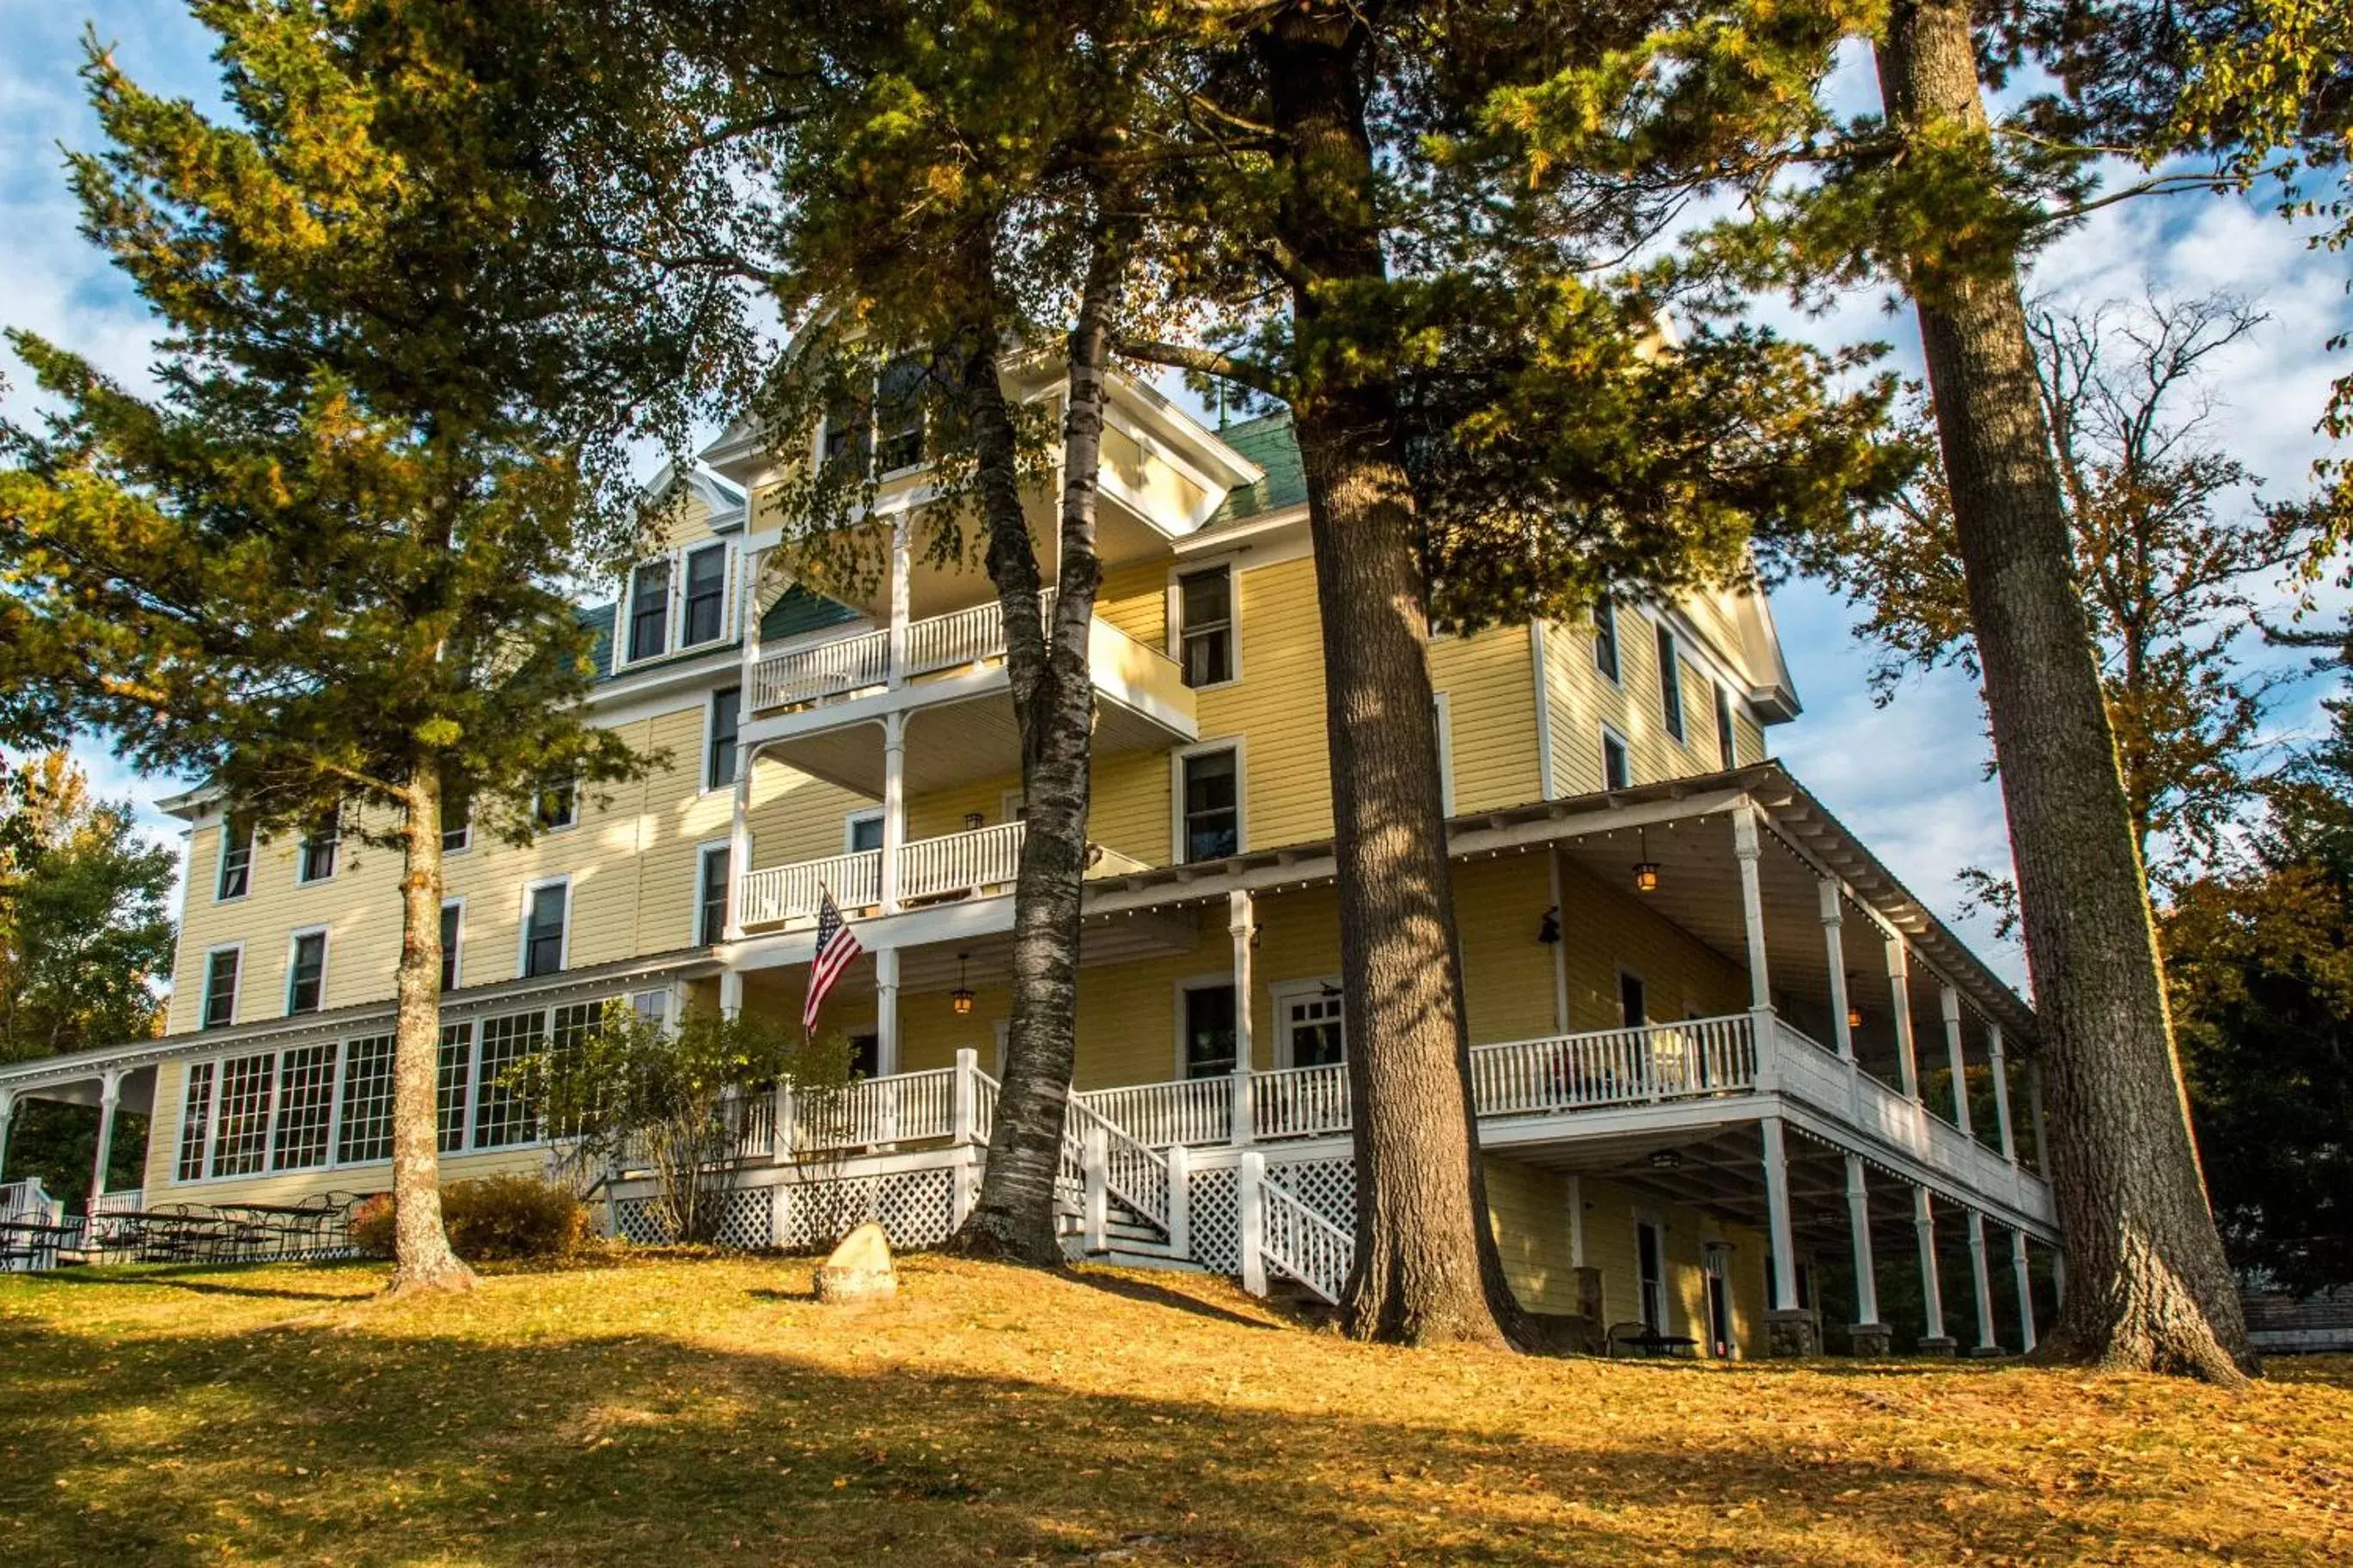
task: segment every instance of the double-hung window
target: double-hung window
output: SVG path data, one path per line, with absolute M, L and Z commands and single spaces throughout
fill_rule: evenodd
M 1177 582 L 1179 636 L 1182 674 L 1187 685 L 1197 688 L 1217 685 L 1235 679 L 1235 650 L 1232 573 L 1229 566 L 1220 565 L 1179 575 Z
M 1719 683 L 1715 687 L 1715 709 L 1717 742 L 1721 765 L 1727 771 L 1737 766 L 1737 740 L 1731 698 L 1728 688 Z
M 216 900 L 223 900 L 243 898 L 249 890 L 255 837 L 254 826 L 250 819 L 232 816 L 225 818 L 221 830 L 221 847 L 216 885 Z
M 852 463 L 862 473 L 871 451 L 872 432 L 871 407 L 865 399 L 850 394 L 828 405 L 819 436 L 819 454 L 821 464 L 828 468 L 838 463 Z
M 323 930 L 298 933 L 290 942 L 286 1011 L 289 1016 L 317 1012 L 322 1009 L 327 957 L 328 935 Z
M 711 700 L 707 728 L 704 788 L 713 790 L 732 785 L 736 781 L 738 732 L 740 728 L 742 692 L 740 687 L 729 687 L 714 691 Z
M 208 1029 L 226 1027 L 235 1024 L 242 949 L 232 946 L 215 950 L 207 955 L 201 1028 Z
M 698 870 L 696 944 L 708 946 L 724 940 L 728 910 L 730 846 L 723 843 L 704 847 L 698 856 Z
M 541 793 L 535 804 L 534 819 L 540 831 L 550 832 L 569 828 L 577 822 L 578 789 L 576 784 L 566 784 Z
M 1594 652 L 1596 667 L 1599 673 L 1614 683 L 1621 679 L 1617 611 L 1613 601 L 1605 596 L 1597 601 L 1593 612 L 1595 638 Z
M 1655 627 L 1662 722 L 1668 733 L 1680 742 L 1685 739 L 1685 729 L 1681 664 L 1677 640 L 1672 631 L 1663 624 Z
M 331 809 L 315 820 L 301 844 L 299 854 L 298 881 L 308 884 L 330 879 L 335 875 L 340 847 L 340 810 Z
M 527 891 L 522 944 L 522 976 L 533 977 L 561 973 L 565 963 L 570 889 L 568 879 L 534 886 Z
M 670 566 L 667 558 L 639 564 L 631 574 L 626 656 L 630 662 L 659 657 L 667 651 Z
M 728 551 L 725 543 L 714 543 L 688 552 L 685 560 L 681 647 L 693 647 L 719 640 L 724 629 Z
M 877 809 L 849 814 L 845 818 L 845 852 L 853 854 L 878 850 L 882 847 L 884 813 Z
M 886 476 L 919 466 L 923 461 L 924 416 L 921 394 L 925 370 L 922 361 L 910 355 L 892 361 L 878 377 L 875 412 L 877 471 Z
M 1218 858 L 1240 853 L 1241 846 L 1240 754 L 1230 747 L 1180 757 L 1180 797 L 1179 860 L 1187 862 Z
M 446 993 L 459 988 L 461 973 L 461 952 L 463 931 L 463 900 L 453 899 L 443 901 L 439 917 L 440 957 L 440 989 Z
M 451 791 L 445 787 L 442 804 L 442 848 L 445 854 L 460 852 L 470 847 L 472 826 L 472 803 L 470 795 L 463 791 Z
M 1234 1071 L 1237 1063 L 1238 1045 L 1236 994 L 1231 984 L 1211 984 L 1187 986 L 1180 993 L 1183 1073 L 1187 1079 L 1219 1077 Z

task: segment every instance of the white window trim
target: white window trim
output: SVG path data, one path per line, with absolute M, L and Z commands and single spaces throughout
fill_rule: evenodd
M 1215 988 L 1236 989 L 1234 973 L 1229 969 L 1179 977 L 1174 982 L 1172 1000 L 1172 1080 L 1187 1081 L 1187 998 L 1191 992 Z M 1240 1026 L 1241 1011 L 1248 1002 L 1237 990 L 1236 1001 L 1237 1026 L 1237 1066 L 1244 1065 L 1240 1061 Z
M 1601 787 L 1605 792 L 1622 787 L 1631 789 L 1636 784 L 1633 752 L 1626 736 L 1613 725 L 1604 721 L 1598 726 L 1602 738 L 1601 759 Z M 1622 786 L 1612 783 L 1609 777 L 1608 760 L 1608 744 L 1613 741 L 1621 748 L 1626 757 L 1626 783 Z
M 534 834 L 539 837 L 549 837 L 571 832 L 580 827 L 583 818 L 583 805 L 580 783 L 575 779 L 567 787 L 570 805 L 568 819 L 559 824 L 549 825 L 540 822 L 537 797 L 533 802 L 533 819 Z
M 1230 751 L 1235 756 L 1237 827 L 1236 855 L 1249 852 L 1248 768 L 1246 739 L 1238 735 L 1185 746 L 1171 752 L 1170 841 L 1172 864 L 1186 862 L 1185 805 L 1184 784 L 1186 763 L 1192 758 Z
M 228 1023 L 221 1027 L 234 1026 L 237 1023 L 247 976 L 245 959 L 246 942 L 239 940 L 208 946 L 203 952 L 197 1004 L 197 1031 L 214 1026 L 208 1021 L 212 962 L 216 954 L 231 951 L 238 954 L 236 977 L 232 984 Z
M 1739 735 L 1738 710 L 1735 706 L 1736 699 L 1730 686 L 1721 679 L 1711 680 L 1713 698 L 1711 720 L 1716 730 L 1718 762 L 1725 771 L 1739 767 Z
M 703 900 L 705 867 L 709 857 L 715 852 L 725 856 L 732 851 L 732 838 L 705 839 L 697 844 L 693 862 L 693 877 L 688 947 L 704 946 L 702 916 Z M 723 891 L 723 899 L 732 900 L 733 875 L 730 866 L 728 885 Z M 724 940 L 724 915 L 723 915 L 723 931 L 721 940 Z M 570 925 L 567 918 L 567 942 Z
M 1659 1268 L 1658 1281 L 1660 1317 L 1655 1331 L 1663 1336 L 1676 1333 L 1676 1293 L 1673 1289 L 1672 1268 L 1667 1246 L 1668 1226 L 1656 1212 L 1645 1206 L 1635 1206 L 1630 1213 L 1637 1234 L 1634 1238 L 1634 1278 L 1637 1289 L 1637 1314 L 1639 1318 L 1643 1283 L 1641 1279 L 1640 1229 L 1647 1226 L 1654 1231 Z
M 305 876 L 309 857 L 307 847 L 315 835 L 306 829 L 295 844 L 295 885 L 299 887 L 314 887 L 326 885 L 338 878 L 344 868 L 345 856 L 342 853 L 344 842 L 341 828 L 341 816 L 339 807 L 332 844 L 332 868 L 326 876 L 315 878 Z M 248 871 L 248 889 L 253 879 Z
M 715 733 L 717 701 L 723 690 L 733 689 L 737 693 L 736 770 L 739 776 L 746 764 L 741 732 L 745 716 L 743 704 L 744 687 L 738 686 L 715 688 L 706 696 L 703 705 L 703 718 L 699 770 L 700 793 L 706 795 L 723 790 L 732 791 L 736 781 L 732 778 L 723 783 L 713 776 L 712 753 Z
M 671 552 L 675 559 L 673 573 L 676 588 L 673 601 L 675 615 L 669 639 L 671 652 L 684 652 L 718 647 L 728 641 L 735 576 L 735 552 L 729 540 L 712 538 L 680 546 Z M 695 643 L 685 642 L 689 574 L 693 557 L 712 550 L 723 552 L 718 629 L 712 637 Z
M 226 862 L 231 839 L 229 816 L 224 813 L 218 831 L 213 899 L 215 903 L 242 901 L 250 898 L 258 866 L 259 837 L 257 829 L 249 831 L 248 839 L 245 891 L 225 896 L 221 890 L 226 873 Z
M 1653 623 L 1653 647 L 1660 663 L 1659 677 L 1662 729 L 1677 744 L 1689 747 L 1690 722 L 1688 692 L 1682 678 L 1682 638 L 1672 626 L 1662 620 Z M 1674 700 L 1672 723 L 1668 713 L 1667 695 L 1672 690 Z
M 444 911 L 454 906 L 458 911 L 456 939 L 451 951 L 455 955 L 454 960 L 445 952 L 445 960 L 448 964 L 451 979 L 448 991 L 454 992 L 463 987 L 464 980 L 463 963 L 464 959 L 467 917 L 467 899 L 461 895 L 443 899 L 441 907 Z
M 293 929 L 288 934 L 281 1000 L 284 1017 L 300 1017 L 328 1010 L 326 1000 L 332 961 L 332 933 L 327 924 L 319 924 Z M 318 1007 L 297 1014 L 292 1006 L 296 955 L 300 941 L 313 934 L 321 938 L 320 999 Z
M 681 563 L 678 550 L 671 549 L 641 558 L 628 565 L 618 598 L 613 648 L 614 671 L 649 664 L 670 655 L 679 636 L 678 615 L 681 600 Z M 659 647 L 647 655 L 633 656 L 631 647 L 640 572 L 658 563 L 668 565 L 664 587 L 664 621 Z
M 1287 1010 L 1289 1003 L 1303 998 L 1324 999 L 1341 989 L 1341 976 L 1335 974 L 1271 983 L 1267 988 L 1271 1006 L 1274 1040 L 1274 1064 L 1277 1070 L 1294 1067 L 1292 1034 Z M 1342 1022 L 1345 1043 L 1346 1022 L 1344 1005 Z
M 516 978 L 548 978 L 530 975 L 527 971 L 530 939 L 530 912 L 536 893 L 551 887 L 561 887 L 565 891 L 564 927 L 559 952 L 558 974 L 570 968 L 570 942 L 574 932 L 573 877 L 568 873 L 537 879 L 525 884 L 522 891 L 519 908 L 517 947 L 514 973 Z
M 1591 616 L 1593 647 L 1590 660 L 1596 674 L 1616 689 L 1623 691 L 1626 662 L 1622 607 L 1607 596 L 1596 602 Z M 1601 641 L 1600 627 L 1601 615 L 1605 605 L 1609 610 L 1615 656 L 1613 660 L 1614 669 L 1604 670 L 1597 653 Z
M 844 855 L 862 852 L 855 847 L 855 827 L 861 823 L 870 821 L 881 823 L 886 819 L 886 808 L 878 806 L 844 813 L 843 818 L 842 847 Z
M 1220 690 L 1237 684 L 1243 679 L 1241 617 L 1240 563 L 1237 555 L 1181 561 L 1169 566 L 1166 580 L 1165 607 L 1165 652 L 1183 668 L 1182 578 L 1220 570 L 1227 574 L 1229 584 L 1229 629 L 1230 676 L 1224 680 L 1187 689 L 1197 692 Z
M 1433 694 L 1435 728 L 1440 776 L 1441 815 L 1450 819 L 1456 815 L 1450 692 L 1440 691 Z
M 1623 963 L 1613 963 L 1613 975 L 1617 984 L 1612 1002 L 1620 1020 L 1611 1027 L 1626 1029 L 1648 1026 L 1654 1016 L 1651 984 L 1643 972 Z M 1630 978 L 1642 987 L 1645 1016 L 1638 1023 L 1627 1023 L 1623 1016 L 1624 982 Z

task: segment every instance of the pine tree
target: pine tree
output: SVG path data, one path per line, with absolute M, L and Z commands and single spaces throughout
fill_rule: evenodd
M 450 1253 L 439 1217 L 435 1127 L 442 832 L 447 802 L 467 799 L 479 831 L 527 841 L 541 792 L 629 778 L 654 762 L 583 719 L 590 637 L 566 595 L 573 582 L 622 552 L 638 519 L 621 499 L 623 412 L 679 408 L 689 331 L 603 237 L 638 221 L 666 193 L 600 154 L 611 76 L 582 67 L 596 35 L 543 26 L 536 11 L 364 0 L 211 0 L 195 10 L 216 37 L 230 121 L 142 91 L 92 39 L 85 76 L 109 149 L 69 160 L 86 226 L 167 326 L 151 402 L 111 383 L 68 351 L 20 331 L 9 338 L 54 406 L 37 428 L 6 431 L 10 468 L 0 472 L 0 569 L 12 605 L 0 725 L 14 740 L 93 726 L 142 769 L 204 776 L 220 806 L 269 833 L 335 816 L 346 839 L 401 856 L 402 942 L 396 981 L 394 1160 L 398 1290 L 463 1288 L 472 1276 Z

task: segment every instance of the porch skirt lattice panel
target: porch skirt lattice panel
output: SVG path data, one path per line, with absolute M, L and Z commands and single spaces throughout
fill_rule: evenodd
M 1233 1166 L 1191 1170 L 1188 1184 L 1190 1244 L 1194 1259 L 1204 1268 L 1225 1275 L 1240 1271 L 1239 1173 Z
M 711 1195 L 720 1208 L 712 1241 L 719 1247 L 748 1251 L 765 1250 L 775 1245 L 772 1236 L 773 1204 L 768 1191 L 761 1189 L 730 1189 Z M 638 1245 L 667 1245 L 673 1237 L 658 1197 L 647 1196 L 618 1199 L 613 1206 L 616 1235 Z
M 1267 1178 L 1338 1227 L 1354 1233 L 1356 1184 L 1353 1157 L 1284 1163 L 1268 1162 Z
M 874 1177 L 826 1179 L 774 1190 L 781 1226 L 772 1244 L 787 1251 L 808 1250 L 829 1245 L 854 1226 L 871 1219 L 881 1221 L 892 1247 L 903 1249 L 933 1247 L 944 1240 L 954 1228 L 955 1169 L 939 1168 L 901 1172 Z

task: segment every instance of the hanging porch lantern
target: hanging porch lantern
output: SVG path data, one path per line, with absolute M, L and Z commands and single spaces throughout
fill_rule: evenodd
M 1638 893 L 1646 895 L 1656 891 L 1660 884 L 1660 867 L 1649 858 L 1647 848 L 1647 828 L 1643 828 L 1641 837 L 1641 858 L 1632 868 L 1633 886 Z
M 972 1012 L 975 1001 L 975 994 L 965 984 L 965 968 L 968 953 L 959 952 L 959 984 L 952 994 L 952 1005 L 954 1013 L 958 1016 L 966 1016 Z

